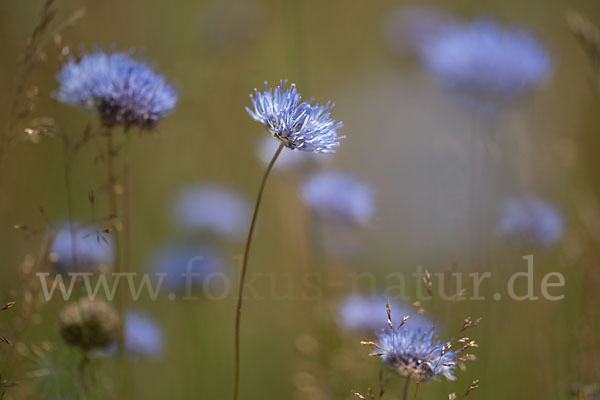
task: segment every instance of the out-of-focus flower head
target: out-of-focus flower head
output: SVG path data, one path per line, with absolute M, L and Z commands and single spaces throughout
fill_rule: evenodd
M 165 117 L 175 108 L 179 95 L 167 81 L 152 68 L 141 61 L 136 60 L 126 53 L 107 53 L 97 50 L 89 54 L 84 55 L 78 60 L 71 58 L 63 66 L 57 77 L 59 88 L 53 95 L 60 102 L 83 109 L 98 112 L 103 125 L 109 127 L 117 125 L 147 129 L 152 128 L 157 121 Z
M 253 109 L 246 107 L 248 113 L 255 121 L 262 123 L 270 133 L 288 148 L 307 152 L 328 153 L 334 152 L 339 145 L 339 140 L 344 137 L 337 136 L 336 132 L 343 124 L 330 118 L 330 112 L 334 105 L 329 102 L 325 105 L 312 105 L 301 100 L 301 95 L 297 93 L 295 83 L 286 89 L 287 81 L 281 80 L 279 86 L 273 89 L 269 89 L 266 82 L 262 93 L 255 89 L 255 96 L 250 96 Z
M 250 208 L 245 199 L 236 192 L 228 187 L 211 184 L 189 186 L 181 191 L 176 197 L 173 204 L 173 218 L 178 227 L 188 230 L 200 232 L 204 231 L 232 239 L 241 239 L 246 233 L 250 216 Z
M 459 353 L 447 350 L 445 344 L 441 343 L 435 334 L 434 329 L 410 328 L 410 320 L 406 324 L 397 328 L 383 330 L 379 333 L 377 343 L 372 355 L 380 357 L 382 361 L 401 376 L 421 382 L 426 382 L 432 379 L 438 379 L 441 375 L 449 380 L 455 380 L 454 371 Z
M 59 314 L 58 321 L 59 332 L 66 343 L 71 345 L 80 347 L 84 350 L 103 349 L 111 345 L 117 337 L 119 324 L 119 319 L 118 315 L 108 303 L 98 300 L 83 299 L 78 302 L 69 304 L 62 309 Z
M 57 273 L 82 272 L 91 272 L 107 270 L 111 266 L 114 261 L 115 256 L 112 236 L 100 229 L 95 227 L 79 227 L 75 226 L 71 228 L 66 224 L 56 233 L 52 240 L 48 255 L 48 261 Z
M 166 246 L 158 250 L 152 259 L 154 273 L 161 274 L 166 274 L 162 281 L 162 288 L 166 289 L 172 292 L 186 292 L 196 289 L 209 291 L 215 287 L 223 283 L 224 265 L 223 259 L 214 251 L 210 249 L 184 245 Z
M 125 335 L 125 345 L 126 353 L 133 356 L 139 356 L 152 359 L 160 358 L 163 352 L 164 340 L 162 329 L 151 317 L 132 311 L 130 311 L 126 314 L 124 323 Z
M 369 185 L 342 171 L 326 171 L 313 174 L 303 184 L 301 188 L 301 196 L 306 205 L 317 215 L 322 218 L 337 223 L 366 224 L 372 219 L 374 208 L 373 191 Z
M 504 203 L 502 207 L 498 230 L 501 236 L 515 240 L 523 241 L 530 244 L 547 247 L 554 245 L 562 238 L 564 229 L 564 223 L 562 215 L 553 205 L 534 196 L 528 195 L 528 196 L 508 198 Z
M 386 300 L 381 297 L 352 295 L 343 300 L 340 304 L 338 314 L 339 318 L 338 321 L 341 326 L 349 331 L 360 332 L 376 332 L 386 328 L 388 322 L 381 318 L 381 312 L 386 308 Z M 397 302 L 390 302 L 391 307 L 398 315 L 409 316 L 410 326 L 414 328 L 428 329 L 433 327 L 433 321 L 426 317 L 418 314 L 414 309 L 404 306 Z
M 425 65 L 443 84 L 464 96 L 472 102 L 497 104 L 518 98 L 527 94 L 547 80 L 551 72 L 551 60 L 546 48 L 525 30 L 501 26 L 491 20 L 478 20 L 468 24 L 458 25 L 428 43 L 422 52 Z

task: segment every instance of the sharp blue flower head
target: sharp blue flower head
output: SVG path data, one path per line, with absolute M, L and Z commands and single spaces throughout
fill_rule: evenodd
M 338 313 L 339 317 L 338 321 L 342 327 L 350 331 L 357 332 L 368 332 L 372 333 L 377 332 L 383 329 L 387 326 L 387 321 L 381 318 L 381 310 L 385 309 L 386 305 L 386 300 L 381 297 L 352 295 L 343 300 L 340 304 Z M 397 302 L 390 302 L 391 308 L 399 315 L 406 315 L 411 316 L 409 320 L 411 327 L 416 328 L 427 329 L 433 327 L 433 321 L 423 316 L 417 314 L 413 309 L 404 306 Z
M 563 218 L 560 212 L 552 205 L 536 197 L 530 195 L 521 197 L 507 199 L 504 204 L 501 211 L 501 216 L 498 229 L 501 236 L 512 239 L 522 240 L 528 243 L 545 247 L 549 247 L 557 243 L 563 237 L 564 223 Z
M 269 89 L 266 82 L 262 93 L 255 89 L 255 96 L 250 96 L 253 108 L 246 107 L 247 111 L 252 118 L 266 127 L 270 133 L 287 147 L 291 149 L 309 152 L 326 153 L 334 152 L 339 145 L 339 140 L 344 137 L 337 136 L 336 132 L 343 124 L 330 118 L 330 112 L 334 105 L 329 102 L 325 105 L 312 105 L 308 102 L 303 102 L 299 93 L 297 93 L 295 83 L 286 88 L 288 82 L 281 80 L 279 86 L 273 89 Z
M 187 230 L 201 232 L 208 232 L 231 239 L 242 239 L 247 232 L 247 228 L 250 218 L 250 208 L 248 203 L 240 194 L 228 187 L 211 184 L 191 186 L 182 190 L 176 197 L 173 204 L 173 219 L 178 226 Z
M 371 220 L 374 208 L 373 203 L 373 191 L 369 185 L 344 172 L 338 171 L 326 171 L 316 173 L 308 178 L 301 187 L 301 193 L 303 201 L 320 217 L 337 223 L 366 224 Z
M 205 291 L 210 291 L 223 284 L 224 262 L 220 255 L 210 249 L 184 245 L 178 245 L 174 246 L 166 246 L 158 250 L 154 256 L 153 263 L 153 269 L 155 273 L 166 274 L 163 279 L 162 283 L 162 287 L 172 292 L 179 293 L 186 293 L 195 289 Z
M 158 358 L 162 355 L 164 342 L 163 334 L 162 330 L 156 322 L 148 316 L 135 312 L 130 311 L 126 314 L 124 323 L 125 335 L 125 348 L 128 355 L 145 357 L 152 359 Z
M 455 380 L 454 372 L 457 362 L 458 352 L 448 351 L 444 344 L 439 341 L 433 328 L 426 329 L 420 328 L 410 328 L 410 318 L 407 323 L 394 329 L 383 330 L 379 333 L 376 348 L 372 354 L 381 357 L 382 361 L 388 365 L 401 376 L 421 382 L 426 382 L 432 379 L 437 380 L 441 375 L 449 380 Z
M 86 110 L 98 112 L 103 125 L 109 127 L 122 124 L 125 128 L 136 127 L 142 129 L 151 129 L 157 121 L 167 116 L 176 106 L 179 95 L 167 81 L 153 69 L 141 61 L 135 60 L 125 53 L 105 53 L 97 50 L 92 53 L 85 55 L 79 60 L 72 58 L 65 63 L 57 76 L 59 88 L 53 95 L 60 102 Z
M 469 24 L 458 25 L 428 43 L 427 48 L 422 51 L 425 64 L 443 83 L 475 101 L 483 100 L 496 103 L 517 98 L 528 93 L 545 81 L 551 73 L 551 60 L 546 48 L 525 30 L 503 27 L 489 20 L 479 20 Z
M 102 229 L 94 227 L 81 227 L 75 226 L 71 229 L 66 223 L 57 233 L 49 233 L 54 236 L 49 251 L 48 258 L 51 265 L 57 273 L 82 272 L 91 272 L 107 270 L 113 264 L 115 255 L 114 251 L 113 240 L 110 234 L 105 233 Z

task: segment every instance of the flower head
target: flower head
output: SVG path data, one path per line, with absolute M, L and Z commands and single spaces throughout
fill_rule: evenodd
M 165 274 L 162 283 L 164 288 L 171 291 L 180 292 L 187 292 L 193 288 L 197 288 L 201 290 L 208 290 L 222 282 L 223 277 L 216 276 L 224 272 L 224 263 L 221 257 L 215 252 L 207 248 L 200 248 L 192 246 L 167 246 L 158 250 L 154 257 L 153 264 L 153 268 L 156 273 Z
M 320 217 L 334 222 L 343 223 L 365 224 L 369 222 L 373 214 L 373 191 L 369 185 L 344 172 L 338 171 L 326 171 L 316 173 L 308 178 L 301 187 L 301 193 L 303 201 Z
M 125 348 L 127 353 L 131 355 L 140 356 L 150 358 L 156 358 L 161 356 L 163 349 L 163 341 L 164 343 L 163 333 L 161 329 L 154 320 L 147 316 L 136 312 L 128 312 L 125 317 Z
M 312 105 L 301 100 L 301 95 L 297 93 L 295 83 L 286 89 L 287 81 L 280 81 L 280 85 L 273 89 L 269 89 L 266 82 L 262 93 L 255 89 L 255 96 L 250 96 L 253 108 L 246 107 L 247 111 L 252 118 L 266 127 L 271 134 L 289 148 L 308 152 L 329 153 L 334 152 L 342 137 L 337 136 L 336 132 L 343 124 L 330 118 L 330 112 L 334 105 L 329 102 L 325 105 Z
M 158 120 L 162 119 L 175 108 L 179 95 L 165 79 L 142 61 L 135 60 L 125 53 L 107 53 L 96 51 L 90 54 L 85 55 L 79 60 L 71 59 L 66 62 L 57 76 L 57 80 L 60 85 L 58 91 L 54 95 L 57 100 L 63 103 L 99 113 L 103 125 L 107 126 L 122 125 L 127 128 L 133 126 L 143 129 L 152 128 Z
M 246 232 L 250 216 L 250 208 L 245 199 L 240 194 L 225 186 L 207 184 L 188 187 L 180 192 L 174 200 L 173 209 L 173 218 L 178 226 L 191 231 L 207 231 L 228 238 L 238 239 L 243 237 Z
M 558 210 L 552 205 L 536 197 L 530 196 L 525 196 L 518 198 L 510 198 L 505 201 L 501 211 L 501 217 L 499 225 L 499 233 L 503 236 L 509 238 L 526 241 L 532 244 L 548 247 L 557 243 L 562 237 L 564 228 L 564 224 L 562 216 Z
M 423 52 L 424 61 L 426 65 L 444 84 L 477 101 L 499 102 L 516 98 L 526 94 L 546 80 L 551 73 L 551 63 L 547 50 L 532 36 L 524 30 L 502 27 L 492 21 L 479 20 L 469 24 L 460 25 L 448 30 L 434 40 L 429 42 Z
M 386 307 L 386 300 L 380 297 L 372 296 L 371 297 L 353 295 L 348 297 L 341 302 L 338 310 L 339 318 L 339 323 L 346 329 L 350 331 L 365 332 L 377 332 L 386 327 L 386 321 L 380 317 L 381 311 Z M 433 321 L 423 316 L 417 314 L 415 311 L 403 306 L 399 303 L 391 303 L 391 308 L 402 315 L 409 315 L 411 327 L 416 328 L 428 329 L 433 326 Z
M 456 380 L 453 374 L 457 363 L 458 352 L 448 350 L 446 345 L 441 343 L 436 336 L 433 328 L 426 329 L 420 328 L 409 328 L 410 321 L 406 324 L 393 329 L 382 330 L 378 336 L 378 341 L 372 355 L 380 357 L 384 363 L 388 365 L 401 376 L 423 382 L 443 376 L 449 380 Z
M 57 273 L 80 272 L 93 272 L 108 269 L 113 262 L 115 257 L 112 236 L 95 227 L 79 227 L 69 228 L 67 225 L 59 230 L 54 237 L 51 244 L 48 255 L 48 261 Z
M 105 301 L 95 300 L 83 299 L 77 303 L 72 303 L 64 307 L 60 312 L 58 319 L 59 332 L 66 343 L 71 345 L 80 347 L 85 350 L 98 349 L 102 349 L 108 347 L 117 337 L 119 322 L 119 318 L 116 312 Z

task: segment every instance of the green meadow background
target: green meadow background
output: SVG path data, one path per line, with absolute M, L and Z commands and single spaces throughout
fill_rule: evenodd
M 600 24 L 600 3 L 594 0 L 444 1 L 429 2 L 467 20 L 481 15 L 531 30 L 549 49 L 553 62 L 552 76 L 543 87 L 493 120 L 483 120 L 453 102 L 410 53 L 389 46 L 382 24 L 392 11 L 418 3 L 383 0 L 373 2 L 248 0 L 195 1 L 117 0 L 93 1 L 57 0 L 54 27 L 83 6 L 87 14 L 62 37 L 76 54 L 78 47 L 139 51 L 182 91 L 177 110 L 149 134 L 132 133 L 132 271 L 145 272 L 151 252 L 162 244 L 181 237 L 169 219 L 170 203 L 178 190 L 192 183 L 217 182 L 232 186 L 252 202 L 264 167 L 256 158 L 256 146 L 267 133 L 244 112 L 253 88 L 285 78 L 297 83 L 299 92 L 320 102 L 335 101 L 334 118 L 344 121 L 343 135 L 347 136 L 334 156 L 327 156 L 323 167 L 346 170 L 371 183 L 377 196 L 375 218 L 369 226 L 350 232 L 359 249 L 349 260 L 322 257 L 312 243 L 310 219 L 297 194 L 306 171 L 275 172 L 269 180 L 250 261 L 250 272 L 273 273 L 283 290 L 290 281 L 300 291 L 305 274 L 320 268 L 345 282 L 325 299 L 274 299 L 268 280 L 257 280 L 256 287 L 266 298 L 246 301 L 243 319 L 242 399 L 353 399 L 352 391 L 376 387 L 379 365 L 358 342 L 366 337 L 342 332 L 335 326 L 335 304 L 351 290 L 351 274 L 370 272 L 376 279 L 377 292 L 385 291 L 387 273 L 402 272 L 409 276 L 419 266 L 436 273 L 453 267 L 462 272 L 492 271 L 495 277 L 480 288 L 487 301 L 423 302 L 430 315 L 440 322 L 442 338 L 456 337 L 465 316 L 484 317 L 480 325 L 467 333 L 478 341 L 477 358 L 455 381 L 421 384 L 418 399 L 445 399 L 450 392 L 463 393 L 474 379 L 481 380 L 473 399 L 568 399 L 571 386 L 598 382 L 598 330 L 600 247 L 600 104 L 591 67 L 580 46 L 565 26 L 565 12 L 575 10 Z M 50 36 L 43 61 L 28 81 L 40 89 L 39 115 L 53 116 L 58 132 L 35 143 L 19 137 L 7 150 L 0 172 L 0 302 L 17 301 L 14 308 L 0 314 L 0 334 L 13 339 L 19 330 L 18 320 L 28 301 L 21 273 L 23 265 L 38 256 L 47 224 L 67 219 L 63 134 L 78 135 L 93 118 L 49 98 L 56 87 L 56 53 Z M 142 299 L 131 306 L 154 316 L 165 331 L 165 353 L 160 361 L 130 360 L 128 399 L 229 399 L 232 393 L 234 293 L 221 300 L 175 301 Z M 57 315 L 64 302 L 57 298 L 36 308 L 22 337 L 11 347 L 0 346 L 1 377 L 18 383 L 6 393 L 5 399 L 77 399 L 74 382 L 79 354 L 62 343 L 56 327 Z M 490 135 L 481 194 L 490 220 L 503 196 L 531 191 L 556 204 L 565 215 L 565 238 L 551 250 L 529 248 L 500 241 L 491 233 L 473 238 L 469 229 L 469 153 L 474 135 Z M 5 120 L 17 80 L 20 55 L 37 21 L 42 1 L 5 0 L 0 3 L 0 114 Z M 76 157 L 71 172 L 74 218 L 85 221 L 92 216 L 87 192 L 97 191 L 96 215 L 106 214 L 104 163 L 96 162 L 97 145 L 90 143 Z M 525 270 L 528 253 L 535 258 L 534 288 L 539 297 L 542 276 L 555 270 L 566 277 L 563 301 L 493 301 L 492 293 L 503 292 L 511 274 Z M 98 399 L 117 398 L 115 363 L 110 359 L 93 360 Z M 237 281 L 236 258 L 243 253 L 242 241 L 221 244 L 230 266 L 233 288 Z M 400 398 L 402 379 L 392 379 L 386 398 Z M 417 289 L 413 279 L 407 279 L 407 294 L 414 296 Z M 13 229 L 15 223 L 29 226 L 29 233 Z

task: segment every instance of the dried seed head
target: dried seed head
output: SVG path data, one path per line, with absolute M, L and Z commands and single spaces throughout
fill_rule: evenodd
M 116 338 L 118 332 L 119 318 L 117 314 L 108 303 L 98 300 L 81 299 L 78 303 L 73 303 L 66 306 L 62 309 L 59 315 L 58 324 L 59 331 L 62 337 L 68 344 L 79 347 L 85 350 L 105 348 L 111 344 Z

